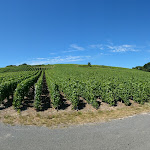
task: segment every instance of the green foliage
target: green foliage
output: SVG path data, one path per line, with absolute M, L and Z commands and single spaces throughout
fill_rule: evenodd
M 14 94 L 13 105 L 15 109 L 20 109 L 23 99 L 24 101 L 24 96 L 26 96 L 31 86 L 34 85 L 34 84 L 37 80 L 39 77 L 41 73 L 42 72 L 38 72 L 37 74 L 25 80 L 18 84 Z
M 143 66 L 137 66 L 132 68 L 132 69 L 136 69 L 145 71 L 150 72 L 150 62 L 148 63 Z
M 91 63 L 89 62 L 88 61 L 88 66 L 91 67 Z
M 51 71 L 45 71 L 46 79 L 50 95 L 50 98 L 54 108 L 57 108 L 58 111 L 58 108 L 61 104 L 60 94 L 59 89 L 59 87 L 53 78 L 53 77 L 50 72 Z
M 13 93 L 17 86 L 17 84 L 26 79 L 29 78 L 34 75 L 38 73 L 36 72 L 23 72 L 25 73 L 17 74 L 18 73 L 13 73 L 12 77 L 11 75 L 4 77 L 2 81 L 1 80 L 0 89 L 0 103 L 6 98 L 7 98 L 11 95 L 13 95 Z
M 46 80 L 50 94 L 51 101 L 53 105 L 53 107 L 58 109 L 62 102 L 61 101 L 60 93 L 62 92 L 67 99 L 70 100 L 74 109 L 78 109 L 80 100 L 80 97 L 82 97 L 90 104 L 97 109 L 99 106 L 97 99 L 98 98 L 107 103 L 111 106 L 115 106 L 118 101 L 122 101 L 126 106 L 130 105 L 130 99 L 132 99 L 136 102 L 143 104 L 150 100 L 150 73 L 141 71 L 134 69 L 129 69 L 113 67 L 93 65 L 92 67 L 88 67 L 88 65 L 82 66 L 84 65 L 75 65 L 67 64 L 65 65 L 59 64 L 55 65 L 48 65 L 46 66 L 42 65 L 38 66 L 34 66 L 35 70 L 33 71 L 20 71 L 16 72 L 0 73 L 0 103 L 6 98 L 13 94 L 16 88 L 15 94 L 14 103 L 15 108 L 19 109 L 22 102 L 31 85 L 33 85 L 36 81 L 34 77 L 39 77 L 37 74 L 38 70 L 45 70 Z M 34 105 L 37 110 L 41 108 L 40 96 L 41 96 L 42 75 L 35 86 L 36 90 L 35 95 L 35 100 Z M 149 64 L 144 66 L 148 68 Z M 6 68 L 9 68 L 16 66 L 11 66 Z M 23 65 L 27 67 L 29 65 Z
M 49 71 L 51 76 L 52 76 L 56 83 L 59 87 L 60 91 L 64 93 L 66 98 L 71 101 L 74 108 L 77 108 L 79 104 L 79 97 L 83 97 L 87 102 L 93 106 L 93 107 L 98 108 L 97 98 L 99 97 L 102 101 L 107 103 L 111 106 L 115 106 L 116 105 L 118 101 L 122 101 L 126 106 L 130 105 L 130 99 L 132 99 L 136 102 L 141 103 L 141 104 L 149 100 L 150 94 L 150 80 L 149 82 L 150 74 L 148 73 L 130 69 L 110 67 L 93 67 L 89 69 L 88 67 L 80 67 L 73 65 L 57 65 Z
M 40 77 L 35 85 L 35 93 L 34 102 L 34 106 L 36 110 L 41 110 L 42 109 L 42 105 L 41 96 L 42 92 L 43 78 L 44 73 L 43 71 Z
M 53 67 L 53 65 L 33 65 L 33 66 L 25 64 L 23 64 L 18 66 L 12 65 L 7 66 L 4 68 L 0 68 L 0 73 L 6 73 L 11 72 L 9 73 L 16 72 L 23 72 L 30 71 L 34 71 L 43 70 L 41 71 L 46 70 L 47 70 Z
M 85 83 L 87 84 L 81 84 L 84 85 L 84 89 L 82 95 L 80 96 L 84 97 L 89 104 L 92 104 L 93 107 L 98 108 L 98 104 L 96 100 L 98 98 L 96 96 L 98 95 L 95 93 L 95 89 L 96 87 L 93 81 L 92 83 L 90 82 Z

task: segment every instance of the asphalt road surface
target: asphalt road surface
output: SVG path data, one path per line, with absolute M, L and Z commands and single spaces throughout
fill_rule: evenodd
M 67 128 L 59 129 L 51 129 L 43 127 L 29 126 L 15 126 L 5 125 L 0 122 L 0 150 L 150 150 L 150 114 L 145 114 L 141 115 L 138 115 L 120 120 L 115 120 L 105 123 L 88 125 L 76 126 Z

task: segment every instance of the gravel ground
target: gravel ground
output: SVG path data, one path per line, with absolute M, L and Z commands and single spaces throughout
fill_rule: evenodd
M 106 123 L 96 124 L 88 124 L 80 126 L 73 126 L 68 128 L 56 129 L 49 129 L 45 127 L 27 126 L 15 126 L 5 125 L 0 122 L 0 150 L 150 150 L 150 114 L 140 114 L 142 115 L 137 115 L 133 117 L 130 117 L 123 119 L 114 120 Z

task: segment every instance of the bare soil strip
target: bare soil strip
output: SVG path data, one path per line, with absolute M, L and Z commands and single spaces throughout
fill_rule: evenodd
M 50 99 L 49 93 L 46 81 L 45 74 L 44 72 L 43 80 L 42 93 L 41 97 L 42 101 L 42 111 L 46 110 L 50 108 L 51 108 Z

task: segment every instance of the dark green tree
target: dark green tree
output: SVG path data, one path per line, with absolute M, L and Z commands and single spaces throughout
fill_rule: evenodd
M 88 61 L 88 66 L 91 67 L 91 63 L 89 62 Z

